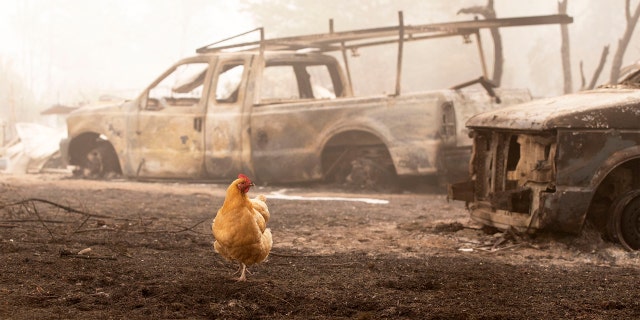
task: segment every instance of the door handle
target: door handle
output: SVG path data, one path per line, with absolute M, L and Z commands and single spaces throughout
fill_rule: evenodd
M 202 117 L 195 117 L 194 120 L 194 130 L 201 132 L 202 130 L 202 125 L 203 121 Z

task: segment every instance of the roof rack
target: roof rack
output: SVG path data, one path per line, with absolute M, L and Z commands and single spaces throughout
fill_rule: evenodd
M 330 32 L 326 33 L 268 39 L 264 39 L 264 28 L 257 28 L 210 44 L 197 49 L 196 53 L 207 53 L 233 49 L 240 51 L 249 51 L 258 49 L 269 50 L 289 50 L 312 49 L 322 52 L 356 49 L 362 47 L 396 43 L 400 41 L 412 41 L 454 36 L 461 36 L 466 37 L 476 33 L 481 29 L 551 24 L 567 24 L 573 22 L 573 18 L 567 15 L 554 15 L 521 17 L 463 21 L 427 24 L 413 26 L 402 24 L 402 12 L 400 12 L 400 24 L 396 26 L 336 32 L 333 31 L 333 19 L 330 20 Z M 231 44 L 223 44 L 251 33 L 260 31 L 260 40 Z
M 380 45 L 397 43 L 398 49 L 396 68 L 396 83 L 394 96 L 400 95 L 403 48 L 404 42 L 455 36 L 462 36 L 469 41 L 470 35 L 475 35 L 484 77 L 489 79 L 480 36 L 480 29 L 555 24 L 568 24 L 573 22 L 573 18 L 565 14 L 557 15 L 535 16 L 508 18 L 463 21 L 427 24 L 413 26 L 404 24 L 403 13 L 398 11 L 399 21 L 397 26 L 334 32 L 333 19 L 329 19 L 329 33 L 315 34 L 299 36 L 264 39 L 264 28 L 257 28 L 213 43 L 197 49 L 196 53 L 209 53 L 227 50 L 240 51 L 252 51 L 259 50 L 259 57 L 264 60 L 264 51 L 295 50 L 309 49 L 321 52 L 341 51 L 348 82 L 352 83 L 347 51 L 355 53 L 358 48 Z M 256 41 L 231 44 L 224 44 L 254 32 L 259 32 L 260 40 Z

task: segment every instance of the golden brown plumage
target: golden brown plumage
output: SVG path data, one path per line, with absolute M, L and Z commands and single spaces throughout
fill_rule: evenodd
M 236 180 L 228 187 L 223 205 L 217 212 L 212 225 L 212 231 L 215 238 L 214 250 L 227 259 L 239 263 L 242 271 L 238 281 L 246 281 L 246 267 L 263 261 L 267 258 L 273 243 L 270 229 L 265 228 L 270 216 L 266 203 L 266 197 L 260 195 L 254 199 L 249 199 L 247 193 L 253 184 L 248 177 L 240 174 Z

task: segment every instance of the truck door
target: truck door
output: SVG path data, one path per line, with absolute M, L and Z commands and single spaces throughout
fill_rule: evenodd
M 141 98 L 139 111 L 135 119 L 130 119 L 131 128 L 133 132 L 129 132 L 128 162 L 132 167 L 136 177 L 165 178 L 201 178 L 204 174 L 204 116 L 210 79 L 209 62 L 203 58 L 184 61 L 176 65 L 166 72 L 146 91 L 147 95 Z
M 251 130 L 249 121 L 251 112 L 249 103 L 245 103 L 245 99 L 250 99 L 252 89 L 247 85 L 250 72 L 249 64 L 252 56 L 241 56 L 227 59 L 219 59 L 212 79 L 213 89 L 209 97 L 208 107 L 205 124 L 207 134 L 205 140 L 206 158 L 205 165 L 208 177 L 215 179 L 235 179 L 240 172 L 249 175 L 254 175 L 251 166 L 251 152 L 249 136 Z
M 251 141 L 253 165 L 259 181 L 279 182 L 306 181 L 322 178 L 322 170 L 319 150 L 320 144 L 325 137 L 323 132 L 330 125 L 344 122 L 342 116 L 346 107 L 337 108 L 330 101 L 343 94 L 342 83 L 336 64 L 331 60 L 319 60 L 323 57 L 297 55 L 286 59 L 268 60 L 260 78 L 260 88 L 258 92 L 259 102 L 252 110 L 251 119 Z

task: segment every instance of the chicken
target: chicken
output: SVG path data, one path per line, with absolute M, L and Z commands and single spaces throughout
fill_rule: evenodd
M 236 180 L 227 188 L 226 195 L 223 205 L 218 211 L 213 221 L 212 230 L 215 239 L 214 250 L 226 259 L 239 263 L 241 272 L 238 281 L 246 281 L 245 273 L 247 266 L 262 262 L 267 258 L 273 244 L 271 230 L 265 227 L 270 217 L 264 194 L 250 200 L 247 194 L 250 188 L 254 185 L 247 176 L 240 174 Z

